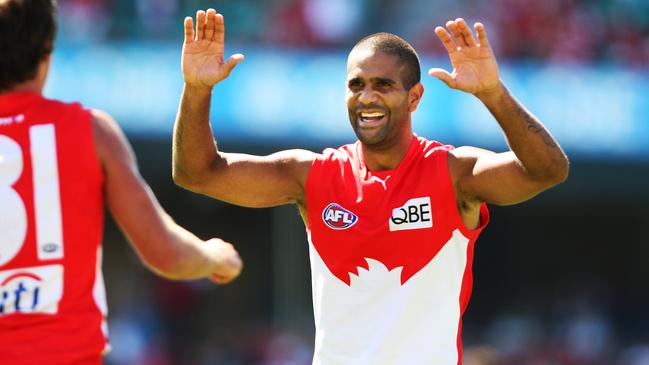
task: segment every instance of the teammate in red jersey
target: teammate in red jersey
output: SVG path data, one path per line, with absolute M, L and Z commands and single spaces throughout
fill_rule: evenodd
M 217 238 L 204 242 L 178 225 L 165 213 L 140 175 L 130 146 L 116 122 L 106 113 L 44 98 L 41 94 L 49 68 L 55 30 L 55 2 L 50 0 L 1 0 L 0 5 L 0 146 L 0 364 L 9 365 L 102 364 L 102 354 L 107 348 L 106 301 L 101 269 L 101 243 L 105 206 L 109 210 L 145 264 L 156 273 L 171 279 L 194 279 L 207 277 L 219 283 L 227 283 L 239 275 L 243 264 L 233 246 Z
M 447 50 L 454 70 L 430 69 L 429 74 L 445 82 L 448 86 L 474 95 L 488 108 L 504 132 L 511 150 L 501 154 L 473 147 L 456 148 L 415 136 L 410 121 L 423 95 L 418 56 L 410 44 L 395 35 L 381 32 L 362 39 L 350 52 L 347 65 L 347 105 L 350 122 L 359 141 L 336 149 L 327 149 L 320 154 L 302 150 L 289 150 L 262 157 L 218 151 L 208 120 L 212 87 L 227 77 L 244 56 L 237 54 L 224 58 L 224 19 L 212 9 L 197 12 L 195 29 L 192 18 L 185 18 L 182 69 L 185 83 L 174 133 L 174 181 L 185 188 L 241 206 L 264 207 L 293 203 L 300 209 L 309 236 L 316 338 L 313 364 L 428 364 L 442 365 L 461 364 L 461 318 L 471 293 L 473 244 L 489 218 L 486 203 L 506 205 L 522 202 L 568 178 L 568 160 L 560 147 L 541 123 L 512 96 L 500 80 L 497 63 L 482 24 L 475 23 L 475 34 L 462 18 L 455 19 L 434 31 Z

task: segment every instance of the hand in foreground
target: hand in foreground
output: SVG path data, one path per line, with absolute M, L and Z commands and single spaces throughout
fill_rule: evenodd
M 474 94 L 479 97 L 481 93 L 488 93 L 496 89 L 500 86 L 498 67 L 494 54 L 489 44 L 483 23 L 475 23 L 474 27 L 477 33 L 477 41 L 464 19 L 459 18 L 446 22 L 446 29 L 440 26 L 435 28 L 435 33 L 448 52 L 453 70 L 449 72 L 439 68 L 431 68 L 428 73 L 444 82 L 451 88 Z
M 217 262 L 215 270 L 209 277 L 209 279 L 218 284 L 226 284 L 232 281 L 238 277 L 242 270 L 243 265 L 238 253 L 234 247 L 229 243 L 217 238 L 213 238 L 206 242 L 208 246 L 209 253 L 212 259 Z
M 194 29 L 193 19 L 189 17 L 184 18 L 184 42 L 182 52 L 181 67 L 185 83 L 191 86 L 212 88 L 215 84 L 229 76 L 233 68 L 245 58 L 242 54 L 234 54 L 228 60 L 224 62 L 224 39 L 225 29 L 223 16 L 211 8 L 206 11 L 198 10 L 196 17 L 196 28 Z

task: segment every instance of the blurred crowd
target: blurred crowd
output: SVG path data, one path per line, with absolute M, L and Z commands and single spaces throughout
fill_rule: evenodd
M 246 322 L 245 326 L 210 326 L 210 318 L 227 315 L 213 306 L 205 306 L 211 302 L 208 297 L 214 290 L 210 283 L 202 282 L 172 282 L 160 279 L 142 271 L 143 276 L 149 281 L 148 290 L 138 292 L 138 303 L 110 318 L 110 330 L 114 349 L 107 358 L 107 365 L 170 365 L 183 364 L 208 365 L 311 365 L 313 346 L 312 332 L 279 328 L 266 321 L 237 319 L 238 324 Z M 611 316 L 596 295 L 578 291 L 544 313 L 526 313 L 518 309 L 517 314 L 501 312 L 482 324 L 472 324 L 464 329 L 464 352 L 463 365 L 649 365 L 649 341 L 625 343 L 624 337 L 611 321 Z
M 551 0 L 537 1 L 515 0 L 400 0 L 270 0 L 262 2 L 251 0 L 110 0 L 60 0 L 61 38 L 65 41 L 88 42 L 103 42 L 109 40 L 177 40 L 182 34 L 180 29 L 183 17 L 195 14 L 196 9 L 213 7 L 225 15 L 229 42 L 279 47 L 322 48 L 347 48 L 364 35 L 380 31 L 389 31 L 400 35 L 413 43 L 420 52 L 431 54 L 441 54 L 443 49 L 434 37 L 433 28 L 449 19 L 462 16 L 471 22 L 484 21 L 499 57 L 517 60 L 535 60 L 586 63 L 613 63 L 628 66 L 649 66 L 649 0 Z

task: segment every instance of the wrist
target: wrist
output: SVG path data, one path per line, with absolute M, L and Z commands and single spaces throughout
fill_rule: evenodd
M 190 83 L 186 82 L 185 81 L 184 88 L 184 89 L 186 93 L 190 93 L 193 95 L 197 95 L 210 96 L 212 92 L 213 87 L 207 86 L 203 84 Z
M 488 89 L 476 92 L 474 95 L 481 101 L 486 105 L 489 105 L 498 102 L 506 93 L 506 89 L 502 82 L 499 80 L 496 86 Z

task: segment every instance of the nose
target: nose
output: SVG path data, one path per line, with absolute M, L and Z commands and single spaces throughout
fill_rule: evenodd
M 371 104 L 377 100 L 377 96 L 376 92 L 370 87 L 368 86 L 358 92 L 358 100 L 361 104 L 365 104 L 366 105 Z

